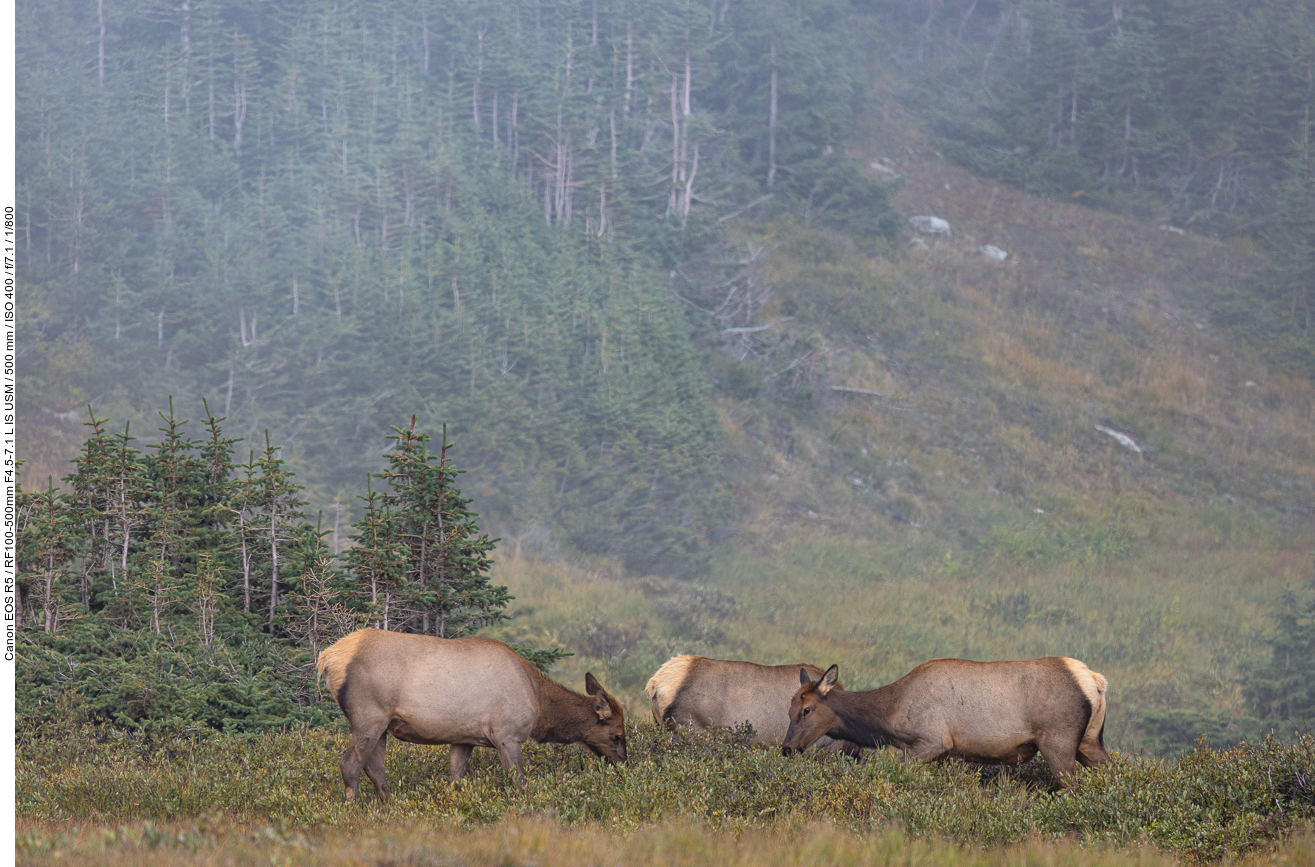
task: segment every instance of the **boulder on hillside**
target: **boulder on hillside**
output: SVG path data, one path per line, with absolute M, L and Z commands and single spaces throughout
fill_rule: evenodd
M 900 173 L 895 169 L 885 164 L 884 161 L 873 161 L 869 163 L 869 167 L 884 177 L 893 179 L 899 177 Z
M 1008 252 L 991 244 L 979 246 L 979 251 L 985 255 L 989 259 L 994 262 L 1004 262 L 1008 256 Z
M 921 232 L 948 236 L 952 235 L 950 224 L 945 220 L 941 218 L 933 216 L 914 216 L 909 219 L 910 223 Z

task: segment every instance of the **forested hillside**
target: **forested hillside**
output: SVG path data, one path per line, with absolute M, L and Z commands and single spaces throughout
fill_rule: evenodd
M 1045 0 L 953 0 L 943 3 L 876 0 L 884 21 L 882 57 L 906 73 L 905 96 L 924 108 L 947 153 L 977 171 L 1041 192 L 1082 198 L 1107 206 L 1226 234 L 1272 223 L 1274 204 L 1304 130 L 1315 93 L 1315 6 L 1307 0 L 1262 0 L 1240 4 L 1216 0 L 1073 0 L 1064 3 Z
M 1216 288 L 1211 315 L 1283 367 L 1309 375 L 1315 278 L 1315 174 L 1308 129 L 1315 36 L 1310 0 L 1271 0 L 1250 4 L 992 2 L 626 3 L 251 3 L 100 0 L 25 4 L 19 9 L 19 270 L 24 279 L 22 419 L 30 479 L 62 474 L 81 437 L 71 414 L 87 404 L 148 423 L 170 394 L 194 417 L 203 396 L 250 442 L 268 429 L 307 484 L 312 503 L 350 521 L 364 474 L 377 466 L 374 432 L 416 411 L 424 428 L 448 423 L 480 508 L 498 531 L 523 535 L 525 542 L 621 555 L 633 568 L 695 575 L 705 568 L 710 544 L 732 532 L 723 446 L 704 382 L 768 324 L 751 292 L 721 291 L 757 279 L 762 257 L 733 227 L 788 219 L 865 244 L 899 231 L 889 183 L 863 176 L 875 86 L 897 96 L 943 152 L 977 171 L 1039 192 L 1221 234 L 1249 231 L 1272 252 L 1268 261 Z M 768 364 L 764 382 L 777 395 L 782 380 Z M 689 347 L 691 325 L 710 356 Z
M 920 115 L 943 153 L 978 173 L 1046 195 L 1062 197 L 1225 238 L 1242 232 L 1260 240 L 1273 256 L 1266 269 L 1220 295 L 1215 320 L 1238 329 L 1280 364 L 1315 372 L 1315 351 L 1309 338 L 1315 299 L 1315 156 L 1311 136 L 1315 95 L 1315 7 L 1309 0 L 1261 0 L 1239 4 L 1222 0 L 1065 0 L 952 0 L 944 3 L 915 0 L 874 0 L 881 21 L 880 54 L 902 76 L 893 89 Z
M 497 634 L 578 654 L 560 667 L 598 665 L 624 692 L 676 650 L 798 659 L 831 652 L 863 685 L 896 676 L 930 655 L 1080 654 L 1119 684 L 1110 738 L 1159 750 L 1191 738 L 1159 734 L 1180 713 L 1220 731 L 1257 731 L 1296 672 L 1273 661 L 1310 629 L 1305 595 L 1275 622 L 1283 594 L 1305 580 L 1315 485 L 1315 159 L 1310 142 L 1314 32 L 1311 1 L 1094 3 L 1027 0 L 619 3 L 612 0 L 388 3 L 57 0 L 19 6 L 20 449 L 27 485 L 54 504 L 86 437 L 86 404 L 152 455 L 171 394 L 180 418 L 224 417 L 236 484 L 251 451 L 296 472 L 302 540 L 340 539 L 339 590 L 358 597 L 371 546 L 357 546 L 384 430 L 417 415 L 417 430 L 446 431 L 453 460 L 521 604 Z M 91 566 L 101 593 L 118 575 L 86 547 L 60 553 L 69 600 Z M 277 612 L 233 615 L 252 643 L 292 634 Z M 278 602 L 273 551 L 254 565 L 257 607 Z M 936 214 L 953 232 L 914 237 L 905 217 Z M 229 543 L 220 568 L 231 603 L 242 580 Z M 199 560 L 188 553 L 168 567 L 199 589 Z M 140 532 L 119 562 L 153 563 Z M 214 531 L 240 540 L 234 517 L 212 517 Z M 425 597 L 405 616 L 432 632 Z M 62 659 L 43 660 L 58 694 Z M 173 613 L 194 620 L 186 594 Z
M 366 472 L 377 466 L 376 431 L 417 411 L 424 427 L 447 423 L 485 514 L 503 530 L 545 527 L 582 550 L 620 555 L 635 568 L 683 574 L 705 569 L 709 543 L 729 533 L 718 434 L 684 316 L 665 275 L 715 235 L 720 220 L 757 203 L 798 208 L 811 222 L 869 221 L 860 231 L 895 232 L 886 189 L 864 178 L 841 150 L 861 88 L 865 60 L 845 2 L 764 10 L 723 4 L 357 3 L 104 2 L 31 3 L 19 11 L 21 272 L 27 287 L 23 334 L 24 424 L 32 443 L 50 417 L 87 403 L 149 420 L 171 393 L 190 413 L 203 396 L 250 442 L 267 428 L 308 483 L 314 503 L 352 510 Z M 39 472 L 61 474 L 76 440 L 30 451 Z

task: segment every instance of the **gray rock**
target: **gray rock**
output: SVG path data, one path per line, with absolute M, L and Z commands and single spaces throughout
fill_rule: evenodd
M 930 234 L 935 234 L 948 236 L 952 235 L 950 224 L 945 220 L 941 218 L 933 216 L 915 216 L 910 218 L 909 222 L 920 231 Z

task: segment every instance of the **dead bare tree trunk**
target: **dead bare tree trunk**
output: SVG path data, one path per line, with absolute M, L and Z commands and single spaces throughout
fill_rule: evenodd
M 678 83 L 677 76 L 673 73 L 671 77 L 671 118 L 673 134 L 672 170 L 667 212 L 670 213 L 677 209 L 676 194 L 679 178 L 680 156 L 680 122 L 678 112 Z
M 685 186 L 681 207 L 682 227 L 686 223 L 691 205 L 693 178 L 697 168 L 697 142 L 695 146 L 695 154 L 692 169 L 687 171 L 690 165 L 688 156 L 689 146 L 689 122 L 692 114 L 691 103 L 691 86 L 692 80 L 690 56 L 687 46 L 685 53 L 684 82 L 682 101 L 682 128 L 680 154 L 680 174 Z M 686 41 L 688 45 L 689 35 L 687 30 Z
M 776 171 L 776 135 L 778 95 L 777 82 L 777 72 L 775 64 L 775 46 L 773 41 L 771 45 L 770 55 L 771 59 L 769 121 L 769 136 L 768 149 L 769 169 L 767 177 L 767 186 L 772 187 Z
M 510 113 L 509 120 L 508 143 L 512 158 L 512 174 L 514 178 L 517 169 L 519 154 L 518 125 L 519 87 L 513 91 L 513 102 Z
M 215 76 L 213 44 L 212 46 L 209 60 L 208 79 L 208 137 L 212 142 L 216 136 L 215 91 Z
M 247 111 L 247 97 L 246 82 L 240 66 L 240 56 L 235 49 L 234 60 L 235 65 L 234 86 L 234 144 L 235 154 L 240 154 L 243 137 L 243 127 Z
M 628 119 L 630 112 L 630 104 L 633 85 L 634 54 L 633 43 L 632 22 L 627 19 L 626 30 L 626 80 L 623 104 L 623 117 Z
M 693 155 L 692 164 L 687 178 L 685 183 L 682 219 L 682 226 L 685 225 L 692 206 L 692 191 L 699 164 L 699 143 L 695 142 L 693 150 Z
M 424 61 L 424 70 L 427 75 L 430 70 L 430 61 L 429 38 L 426 11 L 422 5 L 422 38 Z
M 106 25 L 104 10 L 104 0 L 98 0 L 97 6 L 98 18 L 98 78 L 99 84 L 103 89 L 105 78 L 105 47 Z
M 615 111 L 614 108 L 609 112 L 609 124 L 611 140 L 611 156 L 612 176 L 614 180 L 619 179 L 619 172 L 617 158 L 617 138 L 615 118 Z
M 190 93 L 191 79 L 190 62 L 191 52 L 190 29 L 190 0 L 183 0 L 180 7 L 181 16 L 180 31 L 180 36 L 182 44 L 182 81 L 180 85 L 180 93 L 184 102 L 184 115 L 190 115 Z
M 485 28 L 481 25 L 477 31 L 478 48 L 477 59 L 477 70 L 473 85 L 472 100 L 473 117 L 476 130 L 481 128 L 479 113 L 479 96 L 482 74 L 482 65 L 483 61 L 482 52 Z

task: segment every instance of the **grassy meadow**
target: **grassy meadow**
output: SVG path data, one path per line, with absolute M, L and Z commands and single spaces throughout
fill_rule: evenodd
M 489 750 L 477 750 L 470 777 L 454 785 L 446 782 L 446 748 L 392 744 L 386 765 L 393 798 L 385 805 L 369 792 L 356 807 L 345 804 L 337 769 L 345 732 L 328 728 L 254 737 L 164 738 L 148 741 L 113 730 L 82 729 L 54 737 L 22 737 L 18 745 L 19 852 L 34 863 L 60 853 L 111 859 L 146 849 L 168 849 L 168 861 L 186 863 L 191 858 L 238 857 L 254 833 L 260 847 L 278 846 L 294 864 L 315 860 L 322 845 L 335 857 L 365 857 L 370 864 L 370 848 L 429 847 L 439 864 L 485 846 L 506 847 L 517 823 L 540 822 L 535 834 L 575 840 L 580 847 L 602 834 L 619 835 L 621 850 L 636 848 L 631 863 L 646 863 L 654 834 L 669 839 L 717 837 L 701 855 L 677 845 L 678 858 L 706 858 L 750 834 L 775 846 L 779 863 L 792 863 L 789 840 L 822 834 L 836 850 L 835 861 L 893 849 L 888 832 L 963 847 L 1031 846 L 1033 857 L 1099 864 L 1099 849 L 1150 847 L 1198 862 L 1271 850 L 1315 818 L 1315 742 L 1306 736 L 1286 746 L 1275 740 L 1224 752 L 1201 749 L 1170 763 L 1128 757 L 1081 774 L 1075 785 L 1059 791 L 1042 761 L 1005 772 L 909 762 L 889 750 L 870 753 L 861 762 L 815 753 L 788 759 L 774 748 L 749 746 L 742 732 L 669 732 L 643 720 L 628 725 L 629 759 L 622 769 L 608 766 L 575 747 L 530 745 L 526 754 L 527 786 L 513 786 Z M 417 830 L 492 828 L 467 834 L 454 848 Z M 953 852 L 936 844 L 919 845 L 910 852 Z M 344 839 L 358 835 L 371 842 L 350 848 Z

